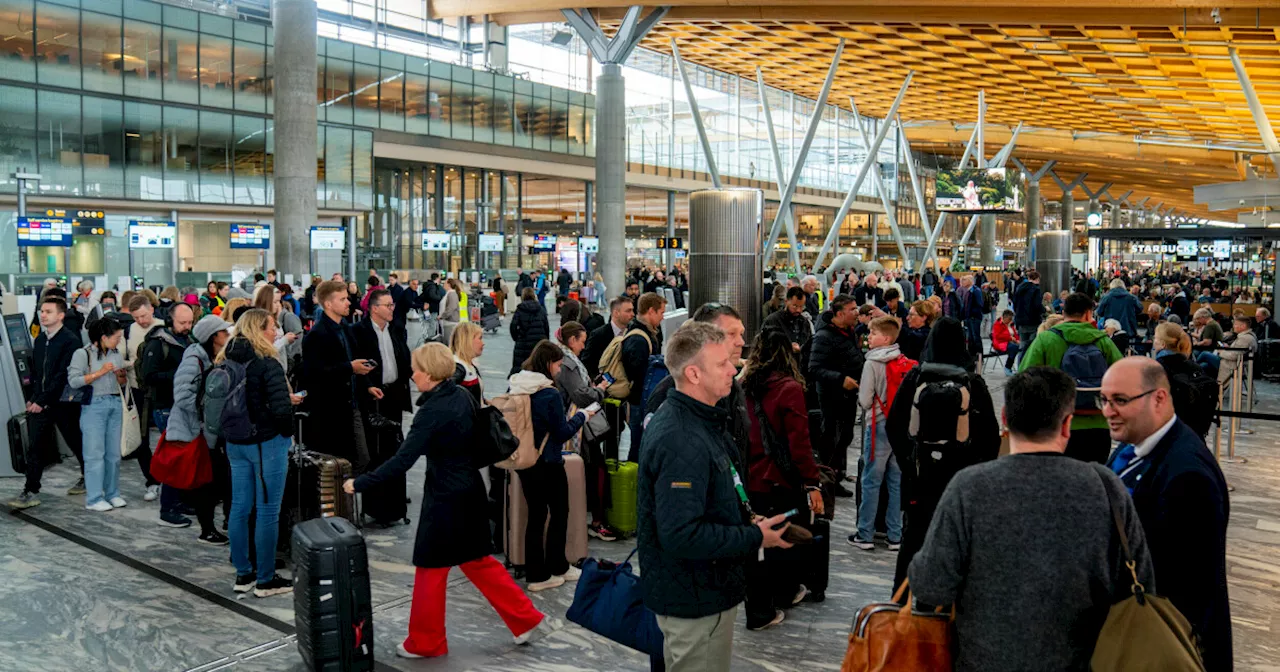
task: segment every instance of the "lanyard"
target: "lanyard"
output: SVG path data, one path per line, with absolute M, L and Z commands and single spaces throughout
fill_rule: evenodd
M 733 480 L 735 490 L 745 511 L 749 516 L 754 517 L 754 512 L 751 506 L 744 487 L 739 475 L 736 469 L 730 461 L 729 467 Z

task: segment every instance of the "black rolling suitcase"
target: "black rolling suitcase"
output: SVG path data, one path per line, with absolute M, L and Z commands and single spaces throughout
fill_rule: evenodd
M 374 669 L 372 603 L 365 542 L 359 531 L 344 518 L 331 517 L 304 521 L 294 526 L 292 542 L 294 570 L 294 602 L 298 649 L 309 669 L 321 672 L 360 672 Z
M 23 475 L 26 471 L 26 448 L 29 442 L 27 415 L 25 412 L 12 416 L 7 423 L 7 432 L 12 466 L 15 472 Z
M 814 538 L 813 543 L 799 547 L 803 565 L 800 571 L 800 582 L 806 586 L 811 593 L 813 601 L 822 601 L 825 597 L 825 592 L 829 584 L 829 563 L 831 535 L 830 521 L 822 516 L 814 516 L 812 522 L 805 516 L 800 516 L 797 524 L 809 530 Z
M 361 509 L 364 516 L 383 526 L 388 526 L 401 522 L 409 525 L 407 496 L 406 476 L 402 475 L 383 482 L 361 495 Z M 366 423 L 369 429 L 368 435 L 371 440 L 369 471 L 374 470 L 395 454 L 403 441 L 400 423 L 381 414 L 375 401 L 375 411 L 368 416 Z

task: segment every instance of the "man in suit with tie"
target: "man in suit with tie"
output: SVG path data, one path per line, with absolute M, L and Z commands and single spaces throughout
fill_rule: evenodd
M 1121 442 L 1107 462 L 1131 492 L 1150 550 L 1159 594 L 1171 600 L 1191 624 L 1199 640 L 1207 670 L 1232 670 L 1232 645 L 1225 554 L 1229 506 L 1226 482 L 1215 460 L 1198 435 L 1175 416 L 1168 377 L 1157 361 L 1143 357 L 1127 357 L 1112 365 L 1103 379 L 1099 399 L 1112 439 Z

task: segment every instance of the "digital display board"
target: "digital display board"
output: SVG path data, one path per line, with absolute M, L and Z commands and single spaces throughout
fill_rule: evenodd
M 940 170 L 936 177 L 935 205 L 938 211 L 961 213 L 984 213 L 1016 211 L 1021 208 L 1017 182 L 1013 179 L 1015 175 L 1002 168 Z
M 176 225 L 170 221 L 135 221 L 129 221 L 128 229 L 129 235 L 129 247 L 133 249 L 174 248 L 176 243 Z
M 73 228 L 75 223 L 73 219 L 62 217 L 19 217 L 17 223 L 17 242 L 19 247 L 46 246 L 71 247 L 73 243 Z
M 661 238 L 657 239 L 657 248 L 662 249 L 682 249 L 683 245 L 682 239 L 678 237 L 670 237 L 668 238 Z
M 482 233 L 478 235 L 478 250 L 481 252 L 499 252 L 503 251 L 504 243 L 504 238 L 503 234 L 496 234 Z
M 583 236 L 578 238 L 579 244 L 579 252 L 584 253 L 594 254 L 599 252 L 599 241 L 598 237 L 592 236 Z
M 1181 240 L 1176 242 L 1176 259 L 1179 261 L 1194 261 L 1197 259 L 1198 245 L 1198 240 Z
M 450 251 L 450 234 L 447 232 L 431 231 L 424 231 L 421 249 L 425 251 Z
M 313 226 L 310 230 L 310 250 L 345 250 L 346 234 L 345 226 Z
M 532 249 L 535 253 L 542 252 L 554 252 L 557 244 L 557 237 L 553 235 L 534 235 Z
M 260 224 L 238 224 L 232 223 L 230 227 L 230 249 L 268 249 L 270 245 L 270 225 Z

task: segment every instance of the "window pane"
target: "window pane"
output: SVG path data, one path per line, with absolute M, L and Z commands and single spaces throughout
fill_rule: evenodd
M 568 153 L 568 127 L 569 107 L 567 102 L 555 101 L 551 105 L 552 115 L 550 126 L 551 130 L 551 150 L 555 152 Z
M 317 114 L 318 118 L 325 119 L 331 122 L 349 124 L 353 122 L 351 91 L 352 63 L 334 58 L 325 59 L 326 66 L 323 99 L 321 105 L 323 112 Z
M 533 140 L 533 148 L 546 151 L 551 150 L 551 141 L 555 133 L 555 125 L 552 112 L 551 101 L 547 99 L 534 97 L 533 102 L 533 109 L 531 113 L 531 121 Z
M 39 161 L 39 171 L 42 177 L 39 186 L 40 191 L 69 195 L 78 195 L 82 194 L 81 173 L 80 101 L 78 95 L 41 91 L 37 93 L 39 121 L 37 137 Z
M 350 208 L 352 201 L 352 130 L 336 127 L 326 126 L 324 140 L 325 146 L 323 167 L 324 175 L 325 198 L 320 204 L 333 208 Z
M 406 75 L 405 94 L 405 103 L 406 131 L 412 133 L 427 134 L 429 130 L 429 123 L 430 115 L 427 97 L 428 78 L 424 75 L 410 73 Z
M 380 111 L 380 126 L 385 129 L 403 131 L 405 127 L 404 120 L 404 79 L 405 73 L 401 70 L 382 68 L 380 90 L 378 96 Z
M 166 27 L 163 31 L 163 64 L 164 96 L 165 100 L 190 103 L 196 103 L 199 99 L 199 75 L 197 53 L 197 33 Z
M 232 51 L 230 39 L 201 34 L 200 41 L 199 81 L 201 90 L 200 103 L 206 105 L 230 108 L 232 104 Z
M 472 123 L 474 130 L 473 139 L 478 142 L 493 143 L 493 89 L 476 85 L 473 92 L 474 96 L 472 100 Z
M 584 155 L 586 146 L 585 123 L 585 108 L 579 105 L 571 105 L 569 110 L 568 129 L 569 153 L 575 155 Z
M 449 136 L 451 123 L 450 118 L 451 81 L 432 76 L 429 83 L 428 98 L 428 109 L 431 117 L 430 134 L 445 137 Z
M 266 174 L 266 142 L 263 119 L 254 117 L 236 116 L 234 120 L 234 147 L 235 203 L 239 205 L 267 205 L 265 186 Z
M 39 3 L 35 32 L 37 48 L 38 79 L 42 83 L 73 88 L 80 88 L 79 14 L 77 10 L 44 3 Z
M 231 114 L 201 111 L 199 115 L 200 126 L 199 143 L 200 201 L 208 203 L 232 203 L 233 134 Z
M 4 71 L 7 78 L 24 81 L 35 81 L 34 43 L 32 30 L 34 4 L 29 1 L 23 2 L 7 2 L 0 6 L 0 58 L 4 58 Z
M 473 136 L 473 131 L 471 123 L 471 116 L 473 109 L 472 85 L 455 81 L 452 87 L 451 106 L 451 137 L 460 139 L 471 140 Z
M 377 66 L 357 63 L 354 66 L 354 123 L 358 125 L 372 127 L 378 126 L 378 86 L 379 70 Z
M 199 119 L 195 110 L 167 107 L 163 111 L 164 132 L 168 139 L 168 157 L 165 161 L 164 200 L 191 201 L 198 200 L 198 172 L 199 160 L 198 140 Z
M 373 175 L 373 132 L 356 130 L 354 134 L 353 151 L 354 193 L 355 206 L 359 208 L 372 209 L 373 203 L 372 183 Z
M 124 86 L 126 95 L 158 99 L 162 97 L 161 75 L 161 57 L 162 47 L 160 26 L 138 21 L 126 21 L 124 25 L 124 47 L 123 52 Z
M 160 105 L 126 102 L 124 106 L 125 188 L 125 198 L 152 200 L 164 199 L 163 180 L 163 170 L 166 154 L 166 146 Z
M 121 18 L 114 16 L 110 16 L 86 11 L 82 13 L 82 56 L 84 72 L 84 86 L 85 90 L 119 94 L 121 91 L 121 74 L 125 67 L 121 45 Z
M 527 148 L 532 147 L 531 125 L 533 110 L 533 101 L 530 95 L 516 93 L 515 98 L 515 104 L 514 109 L 515 115 L 514 142 L 515 146 Z
M 124 160 L 122 103 L 118 100 L 94 98 L 85 96 L 83 100 L 83 157 L 85 188 L 85 195 L 113 198 L 123 197 L 124 188 Z
M 509 145 L 514 144 L 513 105 L 513 94 L 507 91 L 495 90 L 493 96 L 493 125 L 495 132 L 493 140 L 496 144 Z
M 236 109 L 262 113 L 265 109 L 266 88 L 267 84 L 265 54 L 265 45 L 236 41 L 234 49 L 234 88 Z
M 21 168 L 34 171 L 37 167 L 35 148 L 36 127 L 35 122 L 35 96 L 33 90 L 23 88 L 0 86 L 0 192 L 9 193 L 16 193 L 16 183 L 10 175 Z

